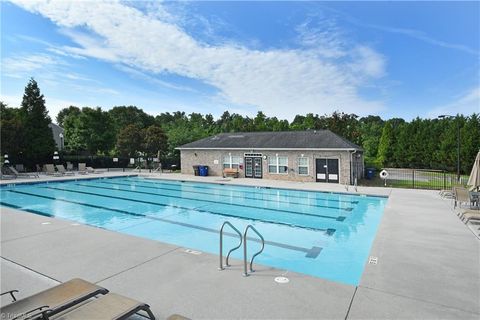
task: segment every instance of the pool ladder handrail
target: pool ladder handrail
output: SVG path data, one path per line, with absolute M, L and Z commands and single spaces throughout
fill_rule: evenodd
M 247 277 L 248 276 L 247 267 L 247 234 L 249 229 L 253 230 L 258 236 L 261 240 L 261 242 L 262 246 L 260 250 L 253 255 L 250 261 L 249 268 L 250 266 L 250 272 L 254 272 L 253 267 L 253 262 L 256 256 L 257 256 L 263 252 L 265 245 L 265 241 L 262 235 L 260 234 L 256 228 L 251 225 L 248 225 L 245 229 L 243 237 L 244 249 L 244 271 L 243 276 Z
M 240 239 L 240 243 L 229 251 L 226 257 L 226 262 L 225 266 L 229 266 L 228 262 L 230 254 L 241 247 L 243 241 L 241 232 L 228 221 L 225 221 L 222 225 L 221 229 L 220 230 L 220 235 L 219 256 L 220 260 L 219 266 L 219 270 L 223 270 L 224 269 L 223 262 L 223 230 L 226 225 L 227 225 L 232 229 L 238 234 Z

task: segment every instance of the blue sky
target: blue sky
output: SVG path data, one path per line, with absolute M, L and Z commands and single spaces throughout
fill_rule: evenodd
M 337 110 L 362 116 L 373 114 L 388 118 L 434 117 L 440 114 L 480 113 L 480 2 L 190 2 L 15 1 L 8 2 L 1 1 L 1 100 L 12 106 L 20 105 L 23 90 L 30 77 L 36 78 L 46 98 L 47 106 L 52 117 L 61 109 L 70 105 L 110 108 L 116 105 L 135 105 L 154 115 L 168 111 L 202 112 L 219 116 L 225 110 L 251 116 L 260 110 L 271 116 L 292 120 L 296 114 L 315 113 L 322 115 Z

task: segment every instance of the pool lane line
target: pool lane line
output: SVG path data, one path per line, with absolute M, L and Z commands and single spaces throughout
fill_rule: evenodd
M 136 183 L 134 184 L 130 184 L 114 182 L 98 181 L 98 183 L 106 184 L 111 185 L 116 185 L 131 186 L 133 185 L 141 188 L 145 188 L 159 190 L 166 190 L 183 193 L 191 193 L 202 194 L 212 196 L 216 196 L 232 198 L 240 199 L 244 200 L 246 199 L 251 200 L 272 202 L 307 206 L 312 207 L 325 207 L 324 205 L 312 204 L 306 204 L 298 202 L 285 201 L 281 200 L 265 199 L 261 199 L 253 197 L 243 196 L 237 196 L 221 194 L 216 194 L 208 192 L 194 191 L 178 189 L 174 189 L 162 187 L 147 186 Z M 314 200 L 340 202 L 344 202 L 339 200 L 315 199 L 309 199 Z M 263 196 L 271 196 L 276 197 L 272 194 L 260 194 Z M 351 211 L 354 209 L 352 208 L 345 208 L 346 210 Z M 348 201 L 349 204 L 354 203 L 349 201 Z M 241 192 L 240 190 L 236 192 Z M 225 191 L 229 190 L 222 190 Z
M 164 183 L 165 180 L 160 180 L 163 182 L 159 182 L 147 181 L 150 180 L 155 180 L 153 179 L 139 179 L 135 180 L 131 179 L 122 179 L 123 181 L 128 182 L 142 183 L 147 183 L 151 185 L 157 185 L 180 186 L 178 187 L 186 186 L 192 188 L 200 188 L 204 189 L 202 186 L 192 185 L 181 183 Z M 357 204 L 360 202 L 357 200 L 352 200 L 354 201 L 346 200 L 331 199 L 321 198 L 317 198 L 303 197 L 295 195 L 280 195 L 283 196 L 287 196 L 293 198 L 313 200 L 331 201 L 334 202 L 353 204 Z M 258 194 L 258 192 L 243 190 L 229 189 L 231 190 L 220 188 L 211 187 L 206 190 L 216 190 L 225 191 L 240 192 L 254 194 Z M 311 191 L 294 190 L 282 189 L 277 190 L 288 192 L 288 191 L 301 192 L 310 193 L 308 194 L 317 193 L 322 193 L 327 194 L 326 192 L 318 191 L 319 192 Z M 240 186 L 234 185 L 218 184 L 206 183 L 206 184 L 226 186 L 229 187 L 242 187 Z M 263 193 L 262 191 L 261 195 L 272 196 L 278 196 L 278 194 L 272 193 Z M 263 187 L 259 189 L 266 190 L 272 190 L 272 188 L 263 188 Z M 254 187 L 244 187 L 250 189 Z M 193 192 L 192 190 L 188 192 Z M 331 192 L 328 194 L 332 194 Z
M 145 178 L 140 178 L 135 180 L 128 178 L 119 178 L 124 181 L 145 182 L 151 184 L 158 185 L 160 184 L 176 186 L 182 186 L 182 184 L 191 183 L 196 183 L 189 181 L 183 181 L 180 183 L 170 183 L 164 182 L 168 180 Z M 278 190 L 289 192 L 302 192 L 312 194 L 322 193 L 323 194 L 337 194 L 345 196 L 360 196 L 355 194 L 348 194 L 331 192 L 317 191 L 304 190 L 292 189 L 285 189 L 279 188 Z M 246 186 L 223 184 L 212 183 L 206 182 L 198 182 L 199 184 L 218 185 L 226 186 L 231 187 L 237 187 L 250 189 L 255 188 L 250 186 Z M 338 202 L 342 202 L 354 204 L 358 204 L 360 202 L 355 200 L 350 201 L 346 200 L 328 199 L 321 198 L 313 200 L 321 200 Z M 311 200 L 313 198 L 292 195 L 288 195 L 288 197 L 303 199 L 307 199 Z M 254 191 L 238 190 L 232 190 L 232 191 L 249 193 L 252 194 L 257 194 L 259 193 Z M 258 187 L 259 189 L 264 190 L 272 190 L 276 188 L 264 187 Z M 202 186 L 187 184 L 187 186 L 194 188 L 203 188 Z M 213 187 L 209 188 L 209 190 L 221 190 L 225 191 L 225 189 Z M 276 194 L 272 193 L 263 193 L 261 194 L 276 196 Z M 161 182 L 152 182 L 154 181 L 163 181 Z
M 59 199 L 47 196 L 42 195 L 30 194 L 25 192 L 10 190 L 8 191 L 11 192 L 29 195 L 47 199 L 54 200 L 86 206 L 99 209 L 103 209 L 117 212 L 125 214 L 137 216 L 149 219 L 185 227 L 218 234 L 219 232 L 218 230 L 210 228 L 172 220 L 141 214 L 119 209 L 113 209 L 95 205 L 87 204 L 80 202 L 63 199 Z M 265 241 L 265 243 L 274 246 L 282 248 L 306 253 L 306 257 L 311 258 L 316 258 L 323 248 L 314 246 L 311 249 L 291 245 L 277 242 L 273 241 Z M 237 237 L 237 235 L 229 232 L 225 232 L 224 234 L 233 237 Z M 246 238 L 249 240 L 257 242 L 261 242 L 261 240 L 254 238 Z M 15 207 L 22 210 L 27 211 L 27 210 L 17 206 L 8 204 L 8 206 Z M 45 215 L 39 211 L 35 212 L 33 210 L 29 212 Z M 47 215 L 50 217 L 55 217 L 52 215 Z
M 326 229 L 310 227 L 300 225 L 281 222 L 271 220 L 250 218 L 243 217 L 224 213 L 201 209 L 202 210 L 197 209 L 184 207 L 173 205 L 163 204 L 151 202 L 150 204 L 165 207 L 169 207 L 186 210 L 189 210 L 206 213 L 244 220 L 254 221 L 258 221 L 266 223 L 277 224 L 286 226 L 291 227 L 296 227 L 308 230 L 325 232 L 328 235 L 333 235 L 337 229 L 331 228 Z M 14 190 L 7 190 L 10 192 L 28 195 L 47 199 L 52 200 L 56 200 L 69 203 L 72 203 L 85 206 L 102 209 L 109 211 L 113 211 L 136 216 L 144 217 L 148 217 L 151 219 L 162 221 L 161 218 L 159 218 L 142 214 L 130 212 L 123 210 L 93 205 L 91 204 L 58 198 L 35 194 Z M 91 193 L 86 193 L 97 196 L 111 198 L 116 198 L 114 197 Z M 52 188 L 50 189 L 54 189 L 76 193 L 77 191 L 68 190 L 59 188 Z M 126 200 L 136 202 L 140 202 L 135 200 L 120 198 L 122 200 Z M 80 193 L 84 193 L 86 192 L 77 192 Z M 44 188 L 48 188 L 50 187 L 42 187 Z
M 8 207 L 25 211 L 39 215 L 45 216 L 48 217 L 54 217 L 54 215 L 40 211 L 37 210 L 24 208 L 20 206 L 9 203 L 2 201 L 0 201 L 0 205 L 2 205 Z
M 101 189 L 119 191 L 134 193 L 151 195 L 156 196 L 170 198 L 176 198 L 184 200 L 189 200 L 203 202 L 207 202 L 215 204 L 221 204 L 225 205 L 245 207 L 260 210 L 267 210 L 277 212 L 284 212 L 290 214 L 302 215 L 314 217 L 319 218 L 331 219 L 339 221 L 345 220 L 346 216 L 340 216 L 336 217 L 321 215 L 300 212 L 296 211 L 280 209 L 266 208 L 259 207 L 241 204 L 242 205 L 229 203 L 210 200 L 197 199 L 180 197 L 181 196 L 169 196 L 160 194 L 141 191 L 120 189 L 103 187 L 99 186 L 90 185 L 86 185 L 78 183 L 75 183 L 75 185 L 86 187 Z M 117 197 L 119 199 L 131 201 L 143 202 L 145 200 L 136 200 L 127 198 Z M 73 192 L 77 192 L 75 191 L 66 189 L 50 187 L 42 187 L 45 188 L 63 190 Z M 100 195 L 95 193 L 89 193 L 92 195 Z M 108 197 L 113 197 L 112 195 Z M 89 194 L 88 192 L 85 194 Z

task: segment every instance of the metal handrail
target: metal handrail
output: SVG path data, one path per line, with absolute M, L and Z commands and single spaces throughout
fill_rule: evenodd
M 223 270 L 224 269 L 223 264 L 223 230 L 226 225 L 230 226 L 239 236 L 240 240 L 240 243 L 229 251 L 226 257 L 226 262 L 225 266 L 229 267 L 228 260 L 229 262 L 229 257 L 231 253 L 241 247 L 242 243 L 242 235 L 240 231 L 236 228 L 230 223 L 230 222 L 226 221 L 222 224 L 222 226 L 220 230 L 220 235 L 219 260 L 220 258 L 219 270 Z
M 265 243 L 263 236 L 256 229 L 256 228 L 251 225 L 248 225 L 245 230 L 244 233 L 244 261 L 244 276 L 248 276 L 247 267 L 247 233 L 249 229 L 251 229 L 258 235 L 261 240 L 262 246 L 260 250 L 252 256 L 251 260 L 250 261 L 250 272 L 254 272 L 253 267 L 253 262 L 255 257 L 262 253 L 264 249 Z

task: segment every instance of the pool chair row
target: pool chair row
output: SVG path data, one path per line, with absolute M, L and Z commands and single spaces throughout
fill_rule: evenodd
M 151 319 L 155 319 L 149 305 L 121 295 L 110 292 L 105 288 L 77 278 L 66 282 L 46 290 L 20 300 L 16 300 L 15 295 L 16 290 L 7 291 L 1 295 L 10 294 L 13 302 L 1 308 L 1 319 L 62 319 L 66 320 L 70 319 L 126 319 L 134 315 L 139 315 Z M 174 314 L 175 319 L 187 319 Z

